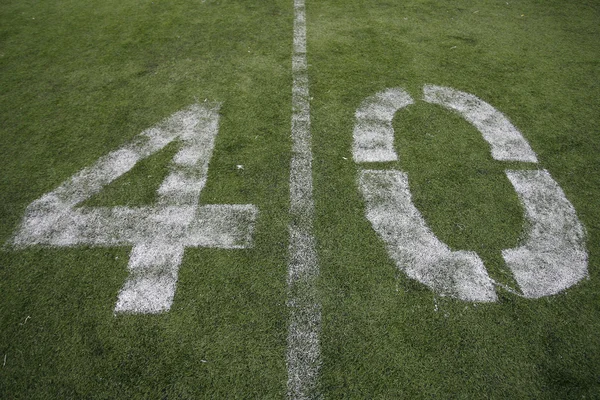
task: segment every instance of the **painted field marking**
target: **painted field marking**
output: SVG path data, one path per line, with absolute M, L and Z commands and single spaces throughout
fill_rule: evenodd
M 11 243 L 18 248 L 35 245 L 56 247 L 91 246 L 112 246 L 133 245 L 128 266 L 129 277 L 118 296 L 114 312 L 157 313 L 169 310 L 173 301 L 179 268 L 186 247 L 209 247 L 237 249 L 251 246 L 254 223 L 258 212 L 254 205 L 199 205 L 199 197 L 206 182 L 209 164 L 218 130 L 219 104 L 207 105 L 194 105 L 173 115 L 156 126 L 141 133 L 130 143 L 102 157 L 93 165 L 84 169 L 52 191 L 31 203 L 27 208 L 22 222 Z M 169 174 L 158 188 L 157 205 L 145 207 L 75 207 L 100 191 L 107 185 L 133 168 L 137 162 L 161 150 L 176 139 L 183 144 L 172 160 Z
M 470 301 L 490 302 L 497 301 L 494 285 L 500 285 L 490 278 L 479 256 L 473 251 L 451 251 L 427 226 L 424 219 L 412 202 L 407 173 L 397 170 L 382 170 L 360 169 L 357 184 L 366 202 L 366 217 L 386 245 L 389 256 L 406 275 L 426 285 L 439 294 Z M 587 253 L 585 245 L 585 231 L 572 206 L 557 183 L 546 170 L 505 170 L 524 207 L 527 233 L 520 247 L 501 251 L 504 258 L 525 298 L 537 298 L 555 294 L 575 284 L 587 276 Z M 425 103 L 436 104 L 457 112 L 478 129 L 490 146 L 492 157 L 497 160 L 537 163 L 537 157 L 523 136 L 502 113 L 475 96 L 449 88 L 426 85 L 423 90 Z M 394 161 L 399 158 L 393 148 L 394 134 L 391 120 L 397 111 L 413 103 L 410 95 L 400 88 L 391 88 L 367 98 L 357 110 L 354 132 L 353 157 L 356 163 Z
M 306 17 L 304 0 L 294 0 L 294 24 L 292 66 L 293 81 L 292 94 L 292 118 L 291 122 L 292 154 L 290 170 L 290 205 L 288 279 L 288 299 L 287 304 L 290 311 L 287 344 L 287 366 L 288 372 L 287 397 L 291 399 L 312 399 L 321 397 L 317 390 L 317 386 L 320 363 L 320 350 L 319 335 L 321 320 L 321 307 L 318 300 L 316 284 L 319 273 L 319 269 L 313 232 L 314 207 L 312 181 L 312 158 L 310 124 L 309 88 L 306 52 Z
M 353 157 L 355 162 L 385 162 L 399 160 L 394 148 L 394 131 L 392 125 L 392 121 L 396 112 L 402 108 L 406 107 L 414 102 L 408 93 L 399 88 L 390 88 L 365 99 L 357 110 L 355 114 L 356 121 L 353 134 L 354 139 L 353 148 Z
M 471 251 L 451 251 L 447 245 L 438 239 L 432 231 L 428 228 L 424 219 L 411 200 L 407 174 L 397 170 L 361 170 L 359 177 L 359 187 L 367 203 L 366 216 L 375 230 L 386 243 L 389 255 L 407 276 L 423 283 L 439 294 L 457 297 L 462 300 L 488 302 L 497 300 L 493 284 L 485 269 L 482 261 L 476 253 Z
M 585 245 L 585 230 L 577 217 L 575 209 L 566 197 L 557 182 L 553 180 L 547 170 L 522 170 L 516 171 L 506 170 L 506 174 L 523 204 L 529 229 L 526 238 L 519 247 L 502 251 L 503 258 L 511 270 L 525 297 L 536 298 L 555 294 L 574 285 L 587 276 L 587 253 Z
M 479 130 L 485 140 L 490 144 L 492 157 L 497 160 L 504 161 L 516 161 L 537 163 L 537 157 L 522 134 L 517 130 L 503 114 L 490 105 L 471 94 L 444 87 L 427 85 L 423 87 L 424 101 L 433 104 L 438 104 L 448 109 L 456 111 Z

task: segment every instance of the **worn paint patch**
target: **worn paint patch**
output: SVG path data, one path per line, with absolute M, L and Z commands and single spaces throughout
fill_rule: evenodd
M 319 269 L 313 230 L 314 206 L 312 180 L 312 157 L 310 123 L 309 85 L 306 56 L 306 16 L 304 0 L 294 0 L 294 23 L 292 69 L 293 80 L 292 93 L 292 118 L 291 122 L 292 154 L 290 169 L 290 205 L 288 279 L 288 298 L 287 305 L 290 312 L 287 342 L 287 367 L 288 371 L 287 390 L 287 397 L 291 399 L 313 399 L 321 397 L 317 389 L 318 376 L 321 362 L 319 336 L 321 320 L 321 308 L 317 293 L 316 283 L 319 273 Z
M 353 135 L 353 157 L 355 162 L 385 162 L 399 160 L 394 148 L 394 132 L 392 124 L 393 117 L 398 110 L 412 104 L 413 100 L 407 92 L 400 88 L 391 88 L 378 93 L 365 99 L 355 113 L 356 120 Z
M 452 251 L 428 228 L 424 219 L 412 201 L 407 174 L 396 170 L 362 170 L 359 175 L 358 185 L 366 204 L 366 216 L 385 244 L 389 255 L 399 269 L 409 277 L 427 285 L 438 294 L 450 296 L 469 301 L 489 302 L 497 300 L 494 286 L 485 269 L 482 261 L 474 251 Z
M 587 276 L 587 253 L 585 245 L 585 231 L 577 216 L 574 208 L 557 183 L 546 170 L 521 170 L 515 171 L 507 170 L 506 173 L 524 206 L 527 230 L 525 239 L 521 246 L 501 252 L 507 265 L 511 270 L 525 297 L 536 298 L 555 294 L 575 284 Z
M 92 166 L 84 169 L 53 191 L 44 195 L 28 206 L 22 223 L 12 241 L 15 247 L 24 247 L 33 245 L 54 246 L 108 246 L 129 245 L 133 246 L 128 265 L 130 276 L 118 296 L 115 312 L 154 313 L 170 310 L 175 291 L 178 271 L 186 247 L 244 248 L 251 246 L 253 226 L 258 210 L 252 205 L 199 205 L 199 196 L 206 183 L 209 163 L 218 131 L 218 104 L 210 105 L 194 105 L 173 115 L 156 126 L 141 133 L 132 142 L 101 158 Z M 138 161 L 160 150 L 174 140 L 178 140 L 183 144 L 171 163 L 170 172 L 158 189 L 158 205 L 146 207 L 75 207 L 133 168 Z
M 434 104 L 438 104 L 448 109 L 455 110 L 480 131 L 486 141 L 490 144 L 492 156 L 495 160 L 508 161 L 537 162 L 537 157 L 523 136 L 510 122 L 503 114 L 487 103 L 473 95 L 450 88 L 427 85 L 423 87 L 424 101 Z
M 123 312 L 134 311 L 140 313 L 155 313 L 168 311 L 173 301 L 178 273 L 178 268 L 182 261 L 185 247 L 181 245 L 172 245 L 160 241 L 156 243 L 144 243 L 133 246 L 128 265 L 129 276 L 124 286 L 120 291 L 114 312 Z

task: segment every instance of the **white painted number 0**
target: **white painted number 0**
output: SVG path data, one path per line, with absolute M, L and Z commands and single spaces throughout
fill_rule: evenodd
M 492 302 L 497 300 L 494 281 L 489 277 L 480 257 L 473 251 L 451 251 L 427 226 L 422 216 L 412 202 L 407 173 L 394 169 L 388 170 L 360 169 L 358 184 L 366 203 L 366 216 L 375 230 L 385 243 L 389 256 L 406 275 L 423 283 L 439 294 L 470 301 Z M 545 169 L 506 170 L 506 174 L 523 204 L 528 225 L 527 237 L 520 247 L 501 251 L 525 298 L 537 298 L 555 294 L 575 284 L 587 275 L 587 252 L 585 246 L 585 232 L 572 206 L 557 183 Z M 492 157 L 497 160 L 537 163 L 537 157 L 525 139 L 503 114 L 475 96 L 449 88 L 425 85 L 423 101 L 456 111 L 479 130 L 491 148 Z M 400 88 L 392 88 L 365 99 L 356 112 L 356 121 L 354 131 L 353 156 L 356 163 L 396 161 L 398 157 L 394 149 L 394 135 L 392 120 L 397 111 L 413 103 L 409 94 Z
M 169 310 L 173 301 L 179 268 L 186 247 L 244 248 L 250 246 L 253 226 L 258 210 L 252 205 L 199 205 L 199 196 L 206 182 L 209 163 L 218 131 L 219 105 L 192 105 L 175 114 L 158 125 L 141 133 L 129 144 L 101 158 L 92 166 L 84 169 L 55 189 L 29 205 L 13 242 L 16 247 L 36 245 L 57 246 L 74 246 L 78 245 L 101 246 L 133 245 L 128 266 L 129 277 L 118 296 L 114 312 L 155 313 Z M 158 188 L 158 200 L 155 206 L 134 208 L 124 207 L 76 207 L 111 182 L 132 169 L 137 162 L 159 151 L 177 139 L 183 144 L 172 160 L 170 173 Z

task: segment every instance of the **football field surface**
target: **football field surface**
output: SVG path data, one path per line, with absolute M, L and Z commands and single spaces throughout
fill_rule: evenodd
M 180 399 L 217 398 L 327 399 L 348 398 L 595 398 L 600 391 L 600 5 L 596 1 L 284 0 L 23 1 L 5 0 L 0 9 L 0 398 Z

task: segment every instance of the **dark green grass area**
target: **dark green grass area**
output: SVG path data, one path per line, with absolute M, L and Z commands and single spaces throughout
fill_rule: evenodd
M 312 85 L 313 135 L 316 162 L 315 177 L 317 219 L 323 303 L 323 359 L 322 390 L 331 398 L 595 398 L 600 394 L 600 246 L 598 194 L 600 187 L 600 8 L 596 2 L 554 1 L 330 1 L 308 3 L 308 61 Z M 434 233 L 454 250 L 474 250 L 481 256 L 491 277 L 513 287 L 517 284 L 502 260 L 501 250 L 517 246 L 523 234 L 523 209 L 503 170 L 546 168 L 562 188 L 587 230 L 590 278 L 558 295 L 530 301 L 498 289 L 499 303 L 474 304 L 437 296 L 430 289 L 399 272 L 364 215 L 364 204 L 356 185 L 358 167 L 351 159 L 354 112 L 365 98 L 392 86 L 408 90 L 417 103 L 397 113 L 394 124 L 399 162 L 364 166 L 371 168 L 398 168 L 408 173 L 413 200 Z M 456 114 L 421 101 L 423 84 L 446 86 L 474 94 L 504 113 L 523 134 L 539 157 L 539 166 L 494 161 L 480 133 Z
M 276 398 L 283 398 L 286 378 L 285 359 L 287 316 L 285 305 L 291 76 L 292 8 L 288 1 L 86 1 L 55 1 L 5 1 L 0 6 L 0 152 L 2 171 L 0 178 L 0 304 L 0 398 Z M 255 204 L 259 210 L 253 248 L 242 250 L 187 248 L 180 270 L 177 290 L 171 312 L 159 315 L 113 315 L 117 294 L 126 279 L 130 248 L 30 248 L 16 251 L 4 245 L 16 229 L 28 204 L 130 139 L 179 110 L 204 100 L 222 102 L 219 134 L 201 201 L 205 204 Z M 84 206 L 151 205 L 178 144 L 174 143 L 162 151 L 140 162 L 133 170 L 87 201 Z

